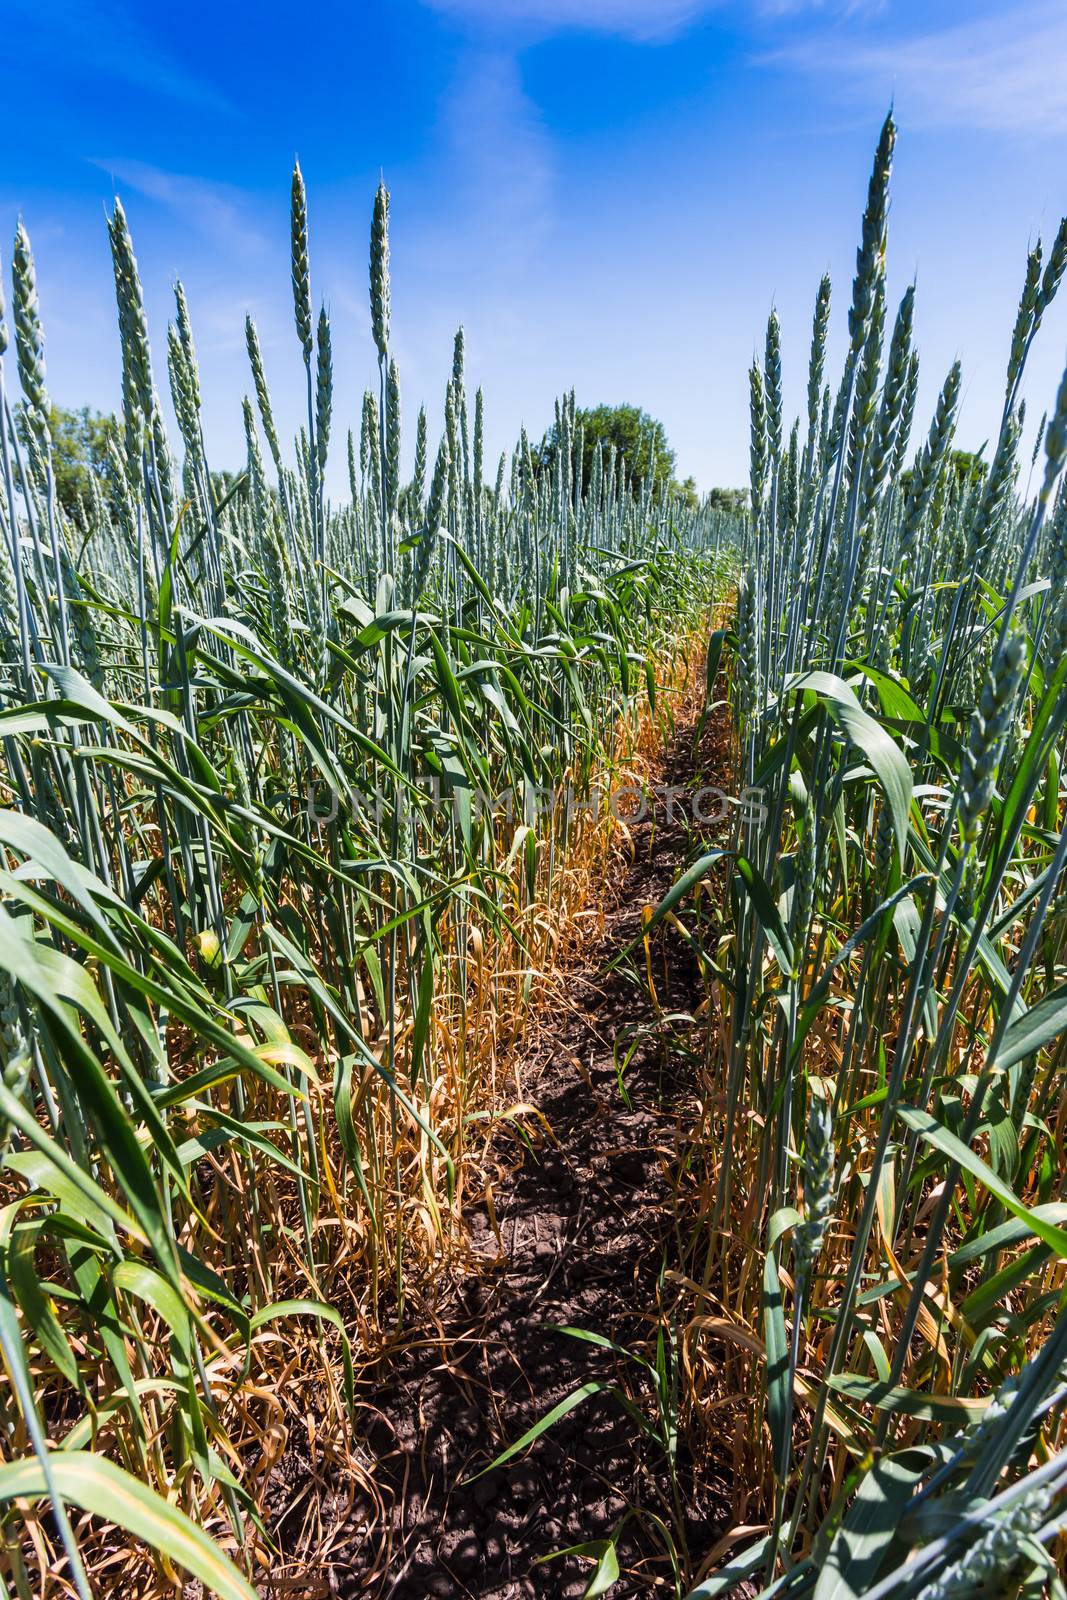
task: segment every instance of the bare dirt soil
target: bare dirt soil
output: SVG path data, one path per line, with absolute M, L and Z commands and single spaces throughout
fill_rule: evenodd
M 657 1035 L 641 947 L 614 971 L 607 964 L 640 933 L 642 907 L 656 905 L 707 838 L 694 837 L 679 803 L 670 822 L 662 805 L 632 827 L 633 860 L 622 861 L 601 936 L 569 967 L 524 1045 L 523 1090 L 551 1128 L 551 1139 L 527 1116 L 533 1150 L 504 1125 L 495 1138 L 511 1175 L 493 1191 L 494 1228 L 485 1199 L 465 1215 L 473 1253 L 485 1263 L 443 1297 L 437 1328 L 381 1364 L 367 1402 L 366 1454 L 383 1503 L 376 1510 L 358 1498 L 332 1540 L 334 1557 L 323 1593 L 397 1600 L 582 1596 L 592 1565 L 576 1557 L 538 1560 L 572 1544 L 611 1537 L 633 1507 L 617 1542 L 622 1573 L 610 1597 L 676 1593 L 664 1542 L 648 1512 L 679 1534 L 666 1455 L 611 1396 L 597 1393 L 563 1418 L 517 1459 L 468 1481 L 552 1407 L 594 1378 L 623 1384 L 649 1417 L 656 1415 L 651 1384 L 631 1361 L 557 1331 L 559 1324 L 588 1329 L 654 1359 L 660 1274 L 671 1261 L 671 1191 L 689 1103 L 685 1068 Z M 682 1444 L 677 1465 L 684 1534 L 695 1567 L 722 1531 L 727 1490 L 689 1462 Z M 686 945 L 669 931 L 653 936 L 653 977 L 661 1014 L 692 1011 L 703 992 Z M 658 778 L 674 785 L 693 781 L 692 726 L 680 730 L 667 749 Z M 652 1029 L 626 1069 L 623 1099 L 616 1064 L 637 1029 Z M 713 750 L 703 748 L 700 762 L 722 771 Z

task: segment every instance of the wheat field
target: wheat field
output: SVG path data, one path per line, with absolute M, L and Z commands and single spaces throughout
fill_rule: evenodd
M 916 415 L 915 287 L 886 305 L 887 216 L 896 129 L 888 118 L 877 144 L 848 304 L 844 370 L 827 373 L 831 281 L 816 291 L 805 414 L 785 417 L 777 314 L 750 374 L 751 476 L 745 512 L 692 501 L 585 439 L 573 392 L 559 399 L 550 433 L 487 462 L 483 393 L 470 394 L 460 330 L 437 445 L 403 407 L 391 328 L 388 190 L 380 186 L 369 216 L 369 307 L 379 382 L 355 419 L 337 415 L 330 317 L 313 297 L 308 199 L 299 166 L 291 183 L 292 358 L 307 416 L 295 440 L 280 439 L 257 327 L 247 320 L 246 459 L 236 473 L 217 469 L 204 428 L 193 311 L 177 283 L 162 404 L 134 243 L 120 202 L 109 217 L 123 398 L 103 469 L 74 508 L 60 500 L 33 249 L 19 222 L 0 334 L 0 625 L 2 1082 L 0 1596 L 195 1593 L 269 1595 L 280 1548 L 266 1493 L 293 1419 L 312 1417 L 321 1450 L 373 1500 L 376 1474 L 357 1447 L 366 1373 L 429 1325 L 436 1282 L 467 1272 L 464 1217 L 511 1094 L 508 1064 L 611 873 L 626 821 L 588 802 L 601 785 L 678 736 L 717 728 L 731 756 L 730 792 L 759 795 L 716 844 L 694 823 L 684 872 L 643 918 L 645 984 L 666 930 L 698 964 L 700 1001 L 659 1030 L 667 1070 L 697 1072 L 685 1105 L 655 1342 L 626 1403 L 656 1448 L 730 1475 L 732 1525 L 697 1549 L 677 1526 L 647 1524 L 666 1556 L 652 1588 L 626 1588 L 614 1536 L 577 1547 L 589 1594 L 917 1596 L 1064 1596 L 1067 1200 L 1065 1182 L 1067 578 L 1067 377 L 1037 425 L 1019 398 L 1027 359 L 1067 265 L 1067 224 L 1027 253 L 997 436 L 977 455 L 956 448 L 961 366 L 950 368 L 929 424 Z M 704 672 L 695 731 L 678 723 L 696 644 Z M 330 451 L 348 463 L 349 499 L 327 497 Z M 538 1450 L 556 1423 L 550 1413 L 507 1456 Z

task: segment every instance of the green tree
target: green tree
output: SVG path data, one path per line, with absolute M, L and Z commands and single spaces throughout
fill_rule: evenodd
M 588 486 L 596 444 L 601 443 L 606 454 L 609 445 L 614 445 L 617 456 L 622 455 L 630 479 L 645 483 L 651 478 L 658 483 L 673 483 L 676 457 L 668 442 L 664 425 L 636 406 L 624 404 L 614 406 L 603 404 L 591 409 L 577 409 L 575 415 L 575 434 L 584 429 L 583 460 L 583 488 Z M 557 431 L 554 426 L 545 437 L 538 452 L 539 463 L 542 468 L 551 464 L 557 444 Z
M 983 456 L 985 445 L 979 451 L 973 452 L 956 449 L 949 449 L 941 483 L 943 492 L 950 481 L 954 480 L 957 491 L 962 494 L 975 485 L 982 483 L 988 474 L 989 466 Z M 901 491 L 909 494 L 914 475 L 914 468 L 909 467 L 902 472 L 900 478 Z
M 708 492 L 707 503 L 710 509 L 735 514 L 744 514 L 748 508 L 748 489 L 715 487 Z
M 988 473 L 988 463 L 982 459 L 982 452 L 970 452 L 953 448 L 949 453 L 950 466 L 955 475 L 961 490 L 983 481 Z
M 52 459 L 56 496 L 64 511 L 71 515 L 89 496 L 92 476 L 99 478 L 106 496 L 113 487 L 113 466 L 107 450 L 108 437 L 118 437 L 115 417 L 84 407 L 72 411 L 52 403 L 49 409 L 49 427 L 52 443 Z M 20 411 L 17 426 L 20 439 L 25 443 L 25 421 Z
M 691 510 L 698 510 L 700 503 L 700 498 L 695 478 L 691 475 L 680 483 L 675 482 L 675 487 L 679 496 L 687 507 Z

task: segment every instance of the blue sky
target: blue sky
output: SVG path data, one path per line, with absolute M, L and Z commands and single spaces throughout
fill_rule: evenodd
M 422 399 L 437 423 L 455 326 L 466 325 L 470 379 L 486 388 L 490 445 L 509 445 L 522 422 L 539 435 L 557 392 L 573 384 L 581 403 L 633 400 L 664 420 L 680 463 L 703 487 L 746 479 L 747 369 L 772 303 L 782 319 L 788 403 L 801 405 L 812 303 L 821 272 L 834 275 L 834 354 L 840 353 L 870 153 L 891 97 L 901 124 L 890 225 L 890 299 L 917 274 L 922 421 L 954 356 L 964 359 L 963 442 L 979 445 L 998 420 L 1004 365 L 1028 241 L 1052 235 L 1067 204 L 1067 6 L 1060 0 L 409 0 L 161 6 L 133 0 L 4 0 L 6 47 L 0 74 L 11 115 L 0 168 L 0 249 L 22 211 L 37 255 L 51 392 L 64 404 L 116 405 L 119 364 L 104 210 L 117 188 L 126 205 L 145 282 L 160 389 L 173 279 L 185 282 L 200 352 L 212 464 L 237 465 L 241 458 L 240 399 L 249 386 L 243 343 L 244 311 L 257 316 L 279 416 L 297 426 L 303 393 L 288 283 L 288 179 L 298 154 L 309 186 L 313 293 L 329 305 L 334 329 L 337 428 L 331 486 L 342 492 L 344 434 L 375 371 L 366 304 L 367 228 L 379 171 L 392 189 L 394 338 L 409 425 Z M 1034 353 L 1029 388 L 1033 423 L 1054 395 L 1067 347 L 1067 306 L 1055 306 Z

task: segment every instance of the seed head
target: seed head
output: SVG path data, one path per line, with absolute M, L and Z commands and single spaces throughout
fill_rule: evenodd
M 798 1275 L 806 1279 L 822 1248 L 829 1222 L 833 1203 L 835 1154 L 832 1139 L 832 1116 L 829 1104 L 820 1096 L 812 1094 L 810 1098 L 803 1159 L 804 1181 L 804 1219 L 797 1230 L 797 1253 Z
M 917 461 L 901 536 L 902 552 L 908 556 L 941 475 L 943 466 L 954 432 L 961 385 L 961 367 L 958 359 L 951 368 L 939 397 L 927 442 Z
M 250 401 L 245 396 L 242 405 L 246 442 L 248 471 L 254 518 L 258 530 L 265 530 L 269 524 L 267 489 L 263 461 L 256 432 L 253 411 Z
M 996 776 L 1026 663 L 1026 643 L 1022 630 L 1011 634 L 995 654 L 977 706 L 972 716 L 960 777 L 960 830 L 965 846 L 969 847 L 977 837 L 982 819 L 993 795 Z
M 476 494 L 480 495 L 483 483 L 484 461 L 484 399 L 482 390 L 478 387 L 475 398 L 474 442 L 473 446 L 474 464 L 474 486 Z M 579 448 L 579 462 L 581 459 L 581 452 Z
M 806 943 L 813 905 L 817 866 L 816 843 L 816 822 L 814 810 L 809 801 L 804 807 L 803 822 L 796 854 L 796 882 L 793 911 L 794 947 L 799 953 Z
M 175 294 L 177 313 L 177 330 L 180 339 L 190 386 L 192 402 L 195 410 L 199 411 L 201 402 L 198 365 L 192 332 L 188 306 L 183 286 L 179 280 L 175 285 Z
M 1050 1499 L 1048 1488 L 1042 1487 L 1025 1494 L 1007 1510 L 1001 1513 L 969 1546 L 959 1560 L 944 1569 L 940 1576 L 920 1590 L 920 1600 L 960 1600 L 982 1594 L 991 1595 L 1004 1592 L 999 1581 L 1019 1559 L 1024 1541 L 1042 1525 L 1048 1510 Z
M 1028 254 L 1026 271 L 1011 342 L 1006 382 L 1006 393 L 1011 395 L 1022 369 L 1028 347 L 1040 318 L 1040 306 L 1042 247 L 1039 240 Z
M 424 405 L 419 411 L 416 428 L 414 469 L 411 489 L 416 508 L 415 515 L 420 515 L 425 494 L 425 486 L 427 462 L 427 423 Z
M 867 204 L 864 215 L 853 288 L 853 302 L 848 315 L 852 357 L 858 357 L 866 340 L 868 323 L 874 303 L 876 281 L 884 275 L 888 192 L 896 134 L 895 124 L 890 111 L 885 120 L 881 132 L 869 183 Z
M 416 555 L 413 577 L 413 603 L 418 600 L 424 587 L 429 573 L 438 532 L 444 522 L 449 494 L 450 462 L 447 435 L 443 435 L 439 447 L 430 491 L 425 524 Z
M 280 471 L 280 451 L 256 326 L 249 314 L 245 322 L 246 343 L 260 414 L 269 448 L 276 465 Z
M 867 449 L 874 420 L 880 371 L 885 312 L 884 280 L 880 278 L 876 281 L 870 317 L 856 384 L 850 427 L 850 477 L 855 475 Z
M 757 527 L 763 501 L 767 453 L 766 428 L 766 414 L 762 374 L 757 361 L 753 363 L 750 369 L 750 475 L 751 501 L 754 523 Z
M 194 448 L 197 421 L 197 413 L 192 380 L 188 370 L 185 353 L 178 329 L 171 323 L 168 327 L 167 350 L 167 362 L 172 401 L 181 433 L 187 449 Z
M 330 326 L 325 307 L 321 307 L 317 333 L 316 433 L 316 449 L 319 472 L 324 470 L 327 458 L 331 423 L 333 374 Z
M 986 479 L 985 486 L 969 531 L 967 553 L 968 564 L 977 568 L 997 528 L 1007 503 L 1014 480 L 1017 447 L 1022 425 L 1022 407 L 1018 412 L 1009 416 L 999 438 L 997 448 Z
M 391 514 L 396 511 L 399 493 L 401 437 L 401 402 L 399 373 L 395 359 L 390 359 L 386 387 L 386 470 L 387 474 L 386 495 L 387 511 Z
M 918 353 L 913 350 L 909 358 L 901 414 L 894 445 L 891 476 L 894 481 L 899 478 L 903 467 L 912 430 L 918 388 L 919 360 Z
M 368 390 L 364 395 L 361 441 L 361 465 L 364 476 L 369 482 L 370 492 L 375 507 L 380 509 L 382 488 L 381 479 L 381 438 L 378 406 L 374 394 Z
M 128 225 L 121 202 L 116 198 L 109 226 L 123 362 L 123 394 L 128 429 L 136 429 L 136 412 L 146 423 L 151 417 L 155 404 L 147 321 L 138 269 Z
M 869 493 L 876 494 L 885 476 L 908 384 L 915 290 L 914 284 L 908 287 L 899 307 L 888 354 L 887 368 L 875 436 L 869 459 L 868 470 Z
M 305 185 L 298 161 L 294 166 L 291 190 L 291 270 L 296 326 L 306 364 L 310 365 L 313 351 L 307 208 Z
M 813 319 L 807 398 L 808 406 L 809 436 L 813 439 L 818 420 L 819 403 L 824 371 L 831 295 L 831 280 L 827 273 L 820 282 Z
M 13 260 L 13 308 L 17 365 L 20 381 L 27 407 L 27 419 L 39 439 L 46 429 L 49 402 L 45 382 L 45 368 L 35 268 L 29 237 L 21 218 L 16 227 Z
M 751 572 L 747 570 L 742 574 L 738 587 L 737 620 L 738 652 L 738 690 L 739 706 L 742 714 L 751 717 L 756 716 L 760 704 L 759 627 L 754 584 Z
M 381 181 L 377 190 L 373 209 L 370 250 L 370 296 L 373 338 L 380 359 L 384 361 L 387 355 L 389 338 L 390 316 L 389 239 L 388 229 L 389 207 L 389 192 Z
M 768 318 L 765 347 L 766 431 L 771 460 L 775 461 L 780 456 L 782 441 L 782 382 L 779 320 L 773 309 Z

